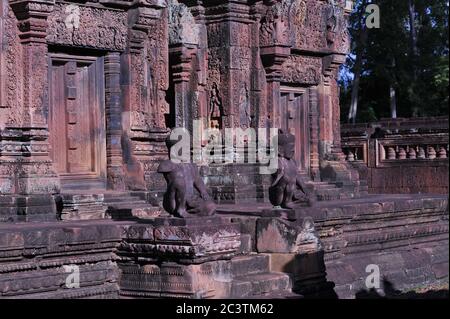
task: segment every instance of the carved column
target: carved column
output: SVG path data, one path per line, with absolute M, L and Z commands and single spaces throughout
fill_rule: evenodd
M 249 17 L 251 8 L 246 1 L 239 0 L 235 1 L 213 1 L 205 3 L 207 20 L 209 59 L 208 82 L 210 114 L 214 105 L 219 105 L 221 110 L 220 115 L 222 120 L 221 127 L 239 127 L 246 128 L 252 125 L 251 119 L 254 115 L 251 111 L 251 99 L 254 88 L 251 82 L 251 71 L 253 67 L 252 54 L 252 36 L 254 36 L 252 26 L 256 22 Z
M 310 126 L 310 160 L 311 178 L 315 181 L 320 181 L 320 166 L 319 143 L 319 106 L 318 91 L 316 87 L 309 88 L 309 94 L 310 112 L 309 116 Z
M 335 160 L 345 160 L 345 156 L 342 152 L 340 138 L 340 115 L 339 94 L 339 90 L 337 82 L 337 78 L 340 65 L 345 62 L 345 55 L 333 54 L 323 58 L 323 82 L 320 88 L 321 97 L 320 102 L 321 148 L 321 152 L 324 157 Z
M 266 8 L 261 21 L 259 38 L 260 46 L 260 52 L 263 64 L 266 71 L 267 87 L 267 107 L 270 126 L 276 128 L 281 128 L 280 111 L 280 83 L 282 79 L 282 65 L 291 54 L 290 50 L 289 35 L 288 15 L 284 6 L 284 2 L 269 0 L 265 1 Z
M 117 52 L 109 52 L 105 57 L 105 104 L 106 126 L 106 142 L 107 150 L 106 154 L 107 158 L 107 180 L 108 188 L 116 190 L 124 190 L 125 188 L 123 167 L 122 164 L 122 148 L 121 144 L 122 128 L 122 108 L 121 99 L 120 76 L 120 54 Z
M 207 105 L 208 98 L 207 83 L 208 61 L 208 40 L 206 23 L 205 10 L 202 0 L 190 0 L 185 2 L 189 7 L 198 29 L 198 43 L 193 66 L 194 70 L 194 94 L 192 97 L 193 119 L 203 119 L 206 127 L 206 120 L 208 116 L 208 103 Z
M 191 76 L 193 71 L 192 64 L 193 59 L 196 53 L 196 46 L 181 43 L 170 46 L 169 53 L 171 61 L 171 69 L 174 88 L 174 106 L 173 110 L 174 114 L 174 126 L 180 128 L 185 128 L 192 132 L 192 106 L 191 104 L 193 92 L 190 90 L 191 86 Z
M 54 0 L 10 0 L 9 3 L 17 18 L 21 47 L 23 68 L 22 95 L 22 105 L 18 106 L 23 110 L 20 124 L 15 127 L 9 127 L 7 134 L 14 145 L 15 152 L 11 154 L 17 162 L 15 192 L 23 194 L 46 193 L 55 193 L 59 191 L 59 182 L 49 157 L 48 130 L 46 115 L 48 110 L 47 47 L 46 41 L 47 31 L 47 19 L 53 9 Z M 21 66 L 15 66 L 18 70 Z
M 340 64 L 345 63 L 346 55 L 350 50 L 350 39 L 348 31 L 348 16 L 351 11 L 352 1 L 345 1 L 336 3 L 332 2 L 327 8 L 327 23 L 326 38 L 327 46 L 331 54 L 323 58 L 323 77 L 322 94 L 321 115 L 325 117 L 330 114 L 322 123 L 329 126 L 324 128 L 324 132 L 322 150 L 324 156 L 330 159 L 344 161 L 345 157 L 341 148 L 340 121 L 339 87 L 337 82 L 339 69 Z
M 4 109 L 7 107 L 6 92 L 6 80 L 7 82 L 6 75 L 6 52 L 7 48 L 6 27 L 6 22 L 8 18 L 7 14 L 8 6 L 8 2 L 3 0 L 0 4 L 0 109 Z M 5 112 L 0 112 L 0 121 L 4 121 L 4 120 L 1 114 Z M 2 126 L 0 123 L 0 129 Z
M 165 93 L 168 88 L 168 50 L 167 11 L 160 1 L 143 1 L 128 11 L 128 42 L 126 52 L 121 55 L 122 70 L 121 75 L 121 84 L 123 100 L 123 136 L 122 141 L 127 182 L 127 189 L 149 189 L 154 190 L 163 188 L 164 182 L 156 172 L 157 162 L 167 150 L 163 142 L 166 131 L 165 116 L 169 111 Z
M 273 46 L 261 48 L 261 56 L 266 71 L 267 87 L 267 106 L 269 122 L 269 127 L 276 128 L 281 128 L 280 111 L 280 84 L 282 76 L 282 69 L 281 67 L 283 63 L 290 55 L 290 48 L 287 46 L 275 45 Z
M 198 102 L 196 93 L 198 84 L 198 76 L 197 71 L 198 67 L 197 56 L 200 40 L 200 26 L 195 19 L 190 9 L 187 5 L 176 0 L 171 0 L 168 5 L 169 23 L 169 54 L 171 67 L 173 98 L 171 111 L 172 115 L 172 126 L 185 128 L 192 132 L 192 126 L 195 115 L 198 111 Z

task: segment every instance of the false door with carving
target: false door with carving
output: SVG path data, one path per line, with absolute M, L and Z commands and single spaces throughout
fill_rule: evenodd
M 49 85 L 50 93 L 49 124 L 51 152 L 51 157 L 60 176 L 63 189 L 90 189 L 97 188 L 102 189 L 106 187 L 106 150 L 104 104 L 104 63 L 102 57 L 78 57 L 56 54 L 51 56 L 50 61 Z
M 310 159 L 310 145 L 309 122 L 309 104 L 305 90 L 295 89 L 297 90 L 287 89 L 281 92 L 280 109 L 281 128 L 285 131 L 294 134 L 296 139 L 295 152 L 295 159 L 298 165 L 299 171 L 302 173 L 309 173 Z

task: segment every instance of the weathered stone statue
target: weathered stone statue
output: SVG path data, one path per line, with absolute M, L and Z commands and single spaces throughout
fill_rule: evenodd
M 197 166 L 191 162 L 183 163 L 175 163 L 168 155 L 170 159 L 161 162 L 158 168 L 158 172 L 163 174 L 167 184 L 167 189 L 164 195 L 163 202 L 163 206 L 166 211 L 175 216 L 183 218 L 190 217 L 194 215 L 201 216 L 209 216 L 215 213 L 216 206 L 208 194 L 205 186 L 199 174 Z M 169 136 L 166 140 L 166 144 L 170 155 L 170 149 L 177 141 L 171 140 Z
M 293 209 L 296 205 L 303 204 L 307 204 L 311 205 L 315 202 L 313 196 L 308 196 L 305 191 L 305 186 L 300 176 L 297 174 L 298 166 L 294 158 L 295 152 L 295 136 L 289 133 L 285 133 L 280 130 L 278 136 L 278 169 L 272 176 L 272 182 L 269 191 L 269 199 L 272 205 L 282 207 L 280 208 Z

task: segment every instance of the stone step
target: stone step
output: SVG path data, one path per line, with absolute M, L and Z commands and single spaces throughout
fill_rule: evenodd
M 265 273 L 252 274 L 233 278 L 231 293 L 231 298 L 246 298 L 254 296 L 261 296 L 284 292 L 290 292 L 291 286 L 291 282 L 289 277 L 287 274 L 275 272 L 269 272 Z
M 231 260 L 232 274 L 237 277 L 241 276 L 245 276 L 250 274 L 265 273 L 270 272 L 269 265 L 269 255 L 247 255 L 245 256 L 240 256 L 236 257 Z
M 119 198 L 109 199 L 104 201 L 104 205 L 108 205 L 106 206 L 113 205 L 118 205 L 125 204 L 129 205 L 142 204 L 148 204 L 146 201 L 141 199 L 137 197 L 131 197 L 127 198 Z
M 130 193 L 126 192 L 105 192 L 103 195 L 106 201 L 107 200 L 112 198 L 125 197 L 133 197 Z
M 302 295 L 296 293 L 289 290 L 282 291 L 275 291 L 265 295 L 261 295 L 249 296 L 245 298 L 247 299 L 302 299 L 306 298 Z
M 315 190 L 318 191 L 334 190 L 338 189 L 336 185 L 332 184 L 327 184 L 329 185 L 321 185 L 317 187 L 315 187 Z
M 163 211 L 160 207 L 152 205 L 142 200 L 138 199 L 130 202 L 113 202 L 105 203 L 105 206 L 108 206 L 107 214 L 114 219 L 126 219 L 133 218 L 131 219 L 140 218 L 151 218 L 160 216 Z
M 317 199 L 320 201 L 336 200 L 340 198 L 339 190 L 335 192 L 329 192 L 321 193 L 317 194 Z
M 355 198 L 355 194 L 351 192 L 343 192 L 339 194 L 339 199 L 348 199 Z

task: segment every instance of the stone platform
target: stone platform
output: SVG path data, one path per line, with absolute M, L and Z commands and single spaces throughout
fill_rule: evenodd
M 373 264 L 379 267 L 381 280 L 390 283 L 396 289 L 405 290 L 448 282 L 448 200 L 445 196 L 423 195 L 376 195 L 364 198 L 317 203 L 316 207 L 303 207 L 293 212 L 272 209 L 267 205 L 220 205 L 216 217 L 181 219 L 164 217 L 136 218 L 129 220 L 103 220 L 0 223 L 0 298 L 283 298 L 334 297 L 351 298 L 365 290 L 366 267 Z M 78 266 L 80 273 L 80 288 L 70 289 L 65 285 L 69 275 L 65 266 Z
M 118 281 L 119 273 L 116 262 L 115 247 L 121 242 L 121 234 L 118 222 L 104 221 L 97 221 L 93 222 L 56 222 L 0 224 L 0 298 L 117 298 L 119 291 Z M 67 288 L 66 281 L 69 275 L 75 272 L 65 267 L 78 267 L 79 271 L 80 284 L 79 288 L 73 289 Z
M 243 234 L 248 234 L 251 248 L 258 253 L 268 253 L 271 257 L 272 269 L 293 273 L 299 253 L 307 253 L 313 240 L 302 247 L 298 244 L 313 234 L 312 227 L 307 225 L 313 225 L 320 238 L 315 251 L 323 249 L 328 282 L 334 283 L 337 296 L 344 298 L 352 298 L 357 293 L 365 290 L 365 280 L 370 273 L 365 271 L 368 265 L 375 265 L 379 267 L 381 279 L 392 284 L 396 289 L 406 290 L 437 283 L 448 282 L 448 237 L 448 198 L 441 195 L 370 195 L 363 198 L 347 200 L 320 202 L 313 208 L 300 208 L 295 211 L 273 210 L 266 204 L 233 207 L 228 205 L 221 205 L 218 210 L 222 216 L 227 216 L 232 222 L 241 222 Z M 303 224 L 302 228 L 292 227 L 292 223 Z M 269 218 L 270 214 L 279 218 Z M 305 292 L 300 286 L 300 291 Z
M 292 296 L 290 278 L 287 274 L 270 270 L 269 256 L 249 252 L 248 248 L 243 245 L 239 223 L 233 223 L 224 218 L 215 216 L 211 217 L 182 219 L 172 218 L 156 218 L 150 221 L 133 223 L 124 227 L 124 241 L 119 245 L 117 254 L 120 258 L 118 265 L 121 270 L 120 293 L 122 297 L 135 298 L 159 298 L 163 297 L 178 298 L 244 298 L 276 294 L 280 296 Z
M 241 240 L 240 225 L 217 216 L 216 217 L 181 219 L 163 217 L 122 221 L 105 220 L 5 223 L 0 225 L 0 298 L 64 298 L 240 298 L 274 297 L 302 298 L 291 290 L 292 285 L 290 276 L 285 273 L 271 271 L 269 256 L 249 252 Z M 67 281 L 75 266 L 79 271 L 79 287 L 69 289 Z

